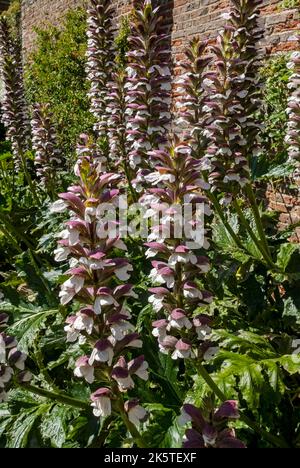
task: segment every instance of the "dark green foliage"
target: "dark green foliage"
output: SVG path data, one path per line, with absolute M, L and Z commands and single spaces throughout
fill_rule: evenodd
M 287 68 L 288 54 L 281 54 L 269 60 L 262 70 L 262 74 L 265 81 L 264 96 L 264 103 L 265 111 L 263 119 L 264 128 L 263 133 L 263 144 L 266 156 L 266 163 L 268 168 L 284 163 L 288 159 L 287 146 L 285 140 L 288 119 L 286 111 L 289 92 L 287 85 L 292 72 Z
M 26 71 L 26 77 L 27 97 L 31 103 L 40 102 L 49 102 L 56 122 L 59 143 L 65 153 L 72 152 L 80 133 L 92 130 L 93 119 L 89 111 L 89 101 L 87 97 L 89 86 L 86 80 L 85 67 L 86 37 L 86 15 L 84 9 L 78 9 L 67 13 L 61 29 L 51 26 L 46 29 L 38 29 L 35 51 L 29 56 Z

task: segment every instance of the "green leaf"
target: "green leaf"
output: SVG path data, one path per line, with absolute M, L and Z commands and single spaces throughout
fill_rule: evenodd
M 296 253 L 300 254 L 300 249 L 298 245 L 290 243 L 286 243 L 286 244 L 281 245 L 277 258 L 277 264 L 285 273 L 290 265 L 292 258 Z M 299 263 L 297 266 L 297 272 L 299 272 Z
M 52 447 L 58 448 L 62 447 L 66 440 L 68 427 L 68 422 L 73 416 L 74 410 L 70 408 L 62 406 L 55 406 L 51 411 L 51 413 L 46 414 L 43 418 L 40 428 L 42 436 L 45 441 L 50 440 Z
M 9 332 L 17 337 L 19 341 L 19 346 L 24 352 L 28 352 L 29 347 L 30 347 L 40 333 L 43 328 L 45 328 L 47 319 L 51 316 L 55 315 L 59 312 L 55 309 L 53 310 L 30 311 L 30 313 L 26 312 L 24 314 L 24 308 L 22 311 L 22 318 L 18 320 L 9 328 Z
M 278 361 L 288 373 L 292 375 L 298 373 L 300 373 L 300 355 L 298 354 L 294 354 L 290 355 L 286 355 L 281 357 Z
M 46 412 L 49 408 L 49 405 L 40 405 L 40 406 L 27 410 L 23 410 L 15 419 L 13 424 L 10 429 L 9 433 L 7 435 L 7 448 L 27 448 L 28 444 L 29 435 L 34 425 L 42 414 Z

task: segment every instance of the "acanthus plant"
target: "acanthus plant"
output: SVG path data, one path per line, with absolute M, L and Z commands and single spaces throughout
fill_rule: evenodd
M 170 127 L 171 84 L 170 55 L 170 49 L 168 35 L 163 32 L 163 9 L 159 6 L 155 8 L 152 0 L 136 0 L 135 5 L 134 16 L 130 23 L 129 50 L 127 54 L 128 64 L 127 68 L 126 99 L 128 117 L 127 122 L 127 140 L 130 147 L 129 162 L 136 175 L 133 185 L 138 193 L 142 191 L 146 176 L 151 168 L 149 161 L 149 151 L 163 148 L 167 142 L 167 137 Z
M 209 79 L 210 75 L 208 68 L 211 62 L 212 58 L 206 54 L 208 43 L 199 39 L 201 38 L 195 37 L 190 42 L 185 52 L 185 60 L 180 64 L 184 71 L 176 82 L 177 86 L 178 100 L 176 107 L 179 114 L 177 121 L 177 125 L 187 126 L 184 138 L 192 149 L 193 156 L 199 159 L 203 157 L 206 151 L 208 142 L 207 137 L 205 137 L 205 130 L 209 116 L 206 110 L 206 102 L 209 98 L 206 91 L 205 85 Z
M 136 356 L 134 350 L 142 348 L 142 342 L 130 320 L 131 316 L 127 300 L 136 296 L 132 285 L 128 283 L 133 267 L 126 258 L 117 255 L 120 251 L 126 251 L 126 246 L 116 233 L 113 238 L 111 234 L 117 226 L 105 218 L 105 210 L 118 207 L 120 192 L 118 186 L 122 178 L 118 175 L 102 171 L 98 161 L 94 157 L 94 147 L 89 148 L 89 139 L 82 136 L 84 140 L 80 150 L 80 156 L 75 168 L 75 173 L 78 178 L 78 184 L 70 187 L 68 192 L 60 195 L 60 200 L 53 205 L 54 212 L 67 210 L 73 215 L 67 223 L 56 253 L 56 261 L 63 261 L 69 260 L 70 268 L 67 272 L 68 278 L 62 285 L 60 295 L 61 304 L 66 305 L 73 302 L 78 310 L 75 314 L 68 317 L 65 329 L 67 333 L 67 341 L 72 343 L 78 340 L 87 354 L 79 358 L 76 363 L 75 376 L 85 379 L 92 387 L 91 400 L 95 416 L 107 417 L 113 412 L 121 417 L 138 444 L 141 444 L 136 427 L 146 419 L 147 413 L 139 404 L 137 399 L 123 398 L 134 388 L 136 379 L 148 380 L 147 363 L 142 355 Z
M 151 152 L 152 162 L 155 170 L 149 174 L 153 185 L 158 187 L 146 190 L 140 201 L 148 209 L 144 216 L 152 218 L 151 232 L 148 238 L 146 256 L 151 259 L 153 268 L 149 276 L 155 287 L 150 289 L 151 295 L 149 300 L 157 314 L 157 320 L 153 324 L 153 335 L 157 337 L 160 351 L 167 354 L 171 353 L 172 359 L 185 358 L 201 358 L 213 350 L 209 342 L 212 318 L 201 313 L 201 309 L 207 307 L 212 300 L 212 294 L 204 289 L 199 283 L 200 278 L 210 270 L 210 264 L 208 258 L 203 254 L 209 246 L 203 218 L 211 214 L 207 201 L 202 192 L 208 186 L 199 176 L 199 161 L 191 157 L 189 148 L 180 142 L 163 150 L 156 150 Z M 201 234 L 199 238 L 192 242 L 194 232 Z M 190 207 L 190 214 L 186 211 Z
M 228 23 L 218 37 L 216 45 L 211 47 L 216 60 L 216 68 L 210 71 L 204 70 L 200 99 L 203 95 L 203 106 L 199 123 L 195 122 L 190 131 L 192 136 L 199 126 L 203 126 L 202 140 L 207 140 L 207 149 L 203 156 L 203 145 L 199 142 L 198 154 L 202 154 L 201 160 L 201 171 L 203 178 L 211 185 L 207 195 L 224 225 L 238 247 L 243 250 L 247 250 L 226 218 L 223 205 L 236 211 L 242 223 L 261 254 L 265 263 L 271 268 L 275 268 L 271 252 L 264 230 L 252 185 L 250 165 L 259 152 L 261 123 L 256 118 L 261 102 L 260 97 L 261 87 L 259 77 L 260 54 L 258 48 L 262 33 L 258 23 L 260 0 L 254 2 L 237 0 L 232 2 L 232 10 L 224 15 Z M 194 117 L 195 113 L 195 96 L 199 96 L 199 78 L 196 74 L 197 80 L 189 81 L 187 76 L 183 81 L 183 89 L 187 96 L 186 113 Z M 255 219 L 258 236 L 256 235 L 245 216 L 241 207 L 239 198 L 249 203 Z M 190 68 L 192 68 L 194 57 L 190 55 Z M 192 138 L 191 142 L 197 149 L 197 144 Z
M 21 52 L 21 46 L 18 38 L 14 38 L 6 19 L 3 16 L 0 20 L 0 65 L 1 75 L 4 86 L 4 93 L 3 100 L 1 104 L 2 110 L 2 120 L 6 130 L 7 139 L 11 142 L 13 151 L 15 168 L 18 170 L 22 169 L 26 171 L 26 152 L 29 148 L 30 136 L 30 129 L 25 98 L 23 82 L 23 72 Z
M 59 172 L 62 168 L 62 156 L 57 143 L 56 132 L 52 120 L 52 115 L 49 108 L 49 104 L 36 104 L 34 107 L 31 123 L 32 135 L 32 148 L 35 152 L 35 163 L 37 176 L 40 181 L 42 186 L 52 198 L 55 196 L 55 191 L 58 180 Z
M 289 157 L 292 162 L 296 162 L 297 166 L 297 171 L 299 171 L 300 151 L 300 51 L 295 51 L 297 52 L 292 53 L 290 61 L 288 64 L 288 68 L 292 69 L 293 73 L 290 79 L 288 86 L 291 92 L 288 102 L 288 107 L 287 111 L 289 119 L 288 124 L 288 129 L 287 134 L 286 141 L 289 146 Z M 300 35 L 297 38 L 300 47 Z
M 87 23 L 87 36 L 88 40 L 86 57 L 87 55 L 87 77 L 91 87 L 88 95 L 91 102 L 90 110 L 95 118 L 95 122 L 94 129 L 98 137 L 105 140 L 107 136 L 107 121 L 109 117 L 107 113 L 108 97 L 107 86 L 111 78 L 115 66 L 114 35 L 112 20 L 114 11 L 109 0 L 91 0 L 90 4 L 87 11 L 88 16 Z M 103 148 L 106 154 L 107 149 Z M 102 142 L 105 148 L 105 142 Z

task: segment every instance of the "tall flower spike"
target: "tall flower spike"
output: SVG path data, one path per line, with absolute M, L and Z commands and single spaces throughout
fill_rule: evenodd
M 197 159 L 201 159 L 204 155 L 207 148 L 208 141 L 205 135 L 204 130 L 206 126 L 206 122 L 208 118 L 206 110 L 206 102 L 208 98 L 204 85 L 209 79 L 210 74 L 206 71 L 211 61 L 211 57 L 204 55 L 207 47 L 207 42 L 203 42 L 199 38 L 195 37 L 190 43 L 185 53 L 186 59 L 181 65 L 184 70 L 184 72 L 177 81 L 178 86 L 177 91 L 179 94 L 176 106 L 179 113 L 177 124 L 187 127 L 185 139 L 192 147 L 192 153 Z
M 127 120 L 126 105 L 126 95 L 125 91 L 126 77 L 125 73 L 121 69 L 117 73 L 112 73 L 112 80 L 108 83 L 109 97 L 108 112 L 109 116 L 108 123 L 108 132 L 110 153 L 109 154 L 109 160 L 112 160 L 117 166 L 121 165 L 127 174 L 130 170 L 128 158 L 129 150 L 129 146 L 126 140 L 126 124 Z
M 300 129 L 300 51 L 292 53 L 290 63 L 289 61 L 288 67 L 294 71 L 290 79 L 288 86 L 291 92 L 288 102 L 288 107 L 287 111 L 289 119 L 288 124 L 288 129 L 287 134 L 286 141 L 289 146 L 289 159 L 292 161 L 297 161 L 297 172 L 300 176 Z M 300 35 L 298 37 L 299 48 L 300 50 Z
M 230 13 L 223 15 L 229 22 L 217 40 L 217 45 L 212 48 L 217 59 L 215 72 L 207 84 L 207 90 L 211 98 L 207 103 L 207 109 L 211 114 L 211 123 L 207 126 L 206 135 L 210 142 L 207 153 L 202 162 L 202 170 L 208 174 L 208 179 L 214 188 L 229 193 L 228 200 L 249 182 L 250 174 L 249 162 L 259 151 L 259 135 L 260 128 L 255 119 L 255 113 L 260 105 L 258 75 L 259 58 L 256 46 L 263 33 L 257 24 L 259 0 L 252 1 L 232 0 L 233 7 Z
M 89 96 L 91 103 L 91 112 L 97 121 L 93 127 L 98 137 L 107 137 L 107 118 L 108 120 L 107 109 L 108 100 L 107 91 L 107 84 L 111 78 L 111 74 L 114 68 L 114 39 L 112 21 L 114 10 L 112 9 L 110 0 L 91 0 L 87 11 L 88 15 L 88 26 L 87 35 L 88 39 L 87 58 L 87 76 L 91 86 Z
M 1 330 L 5 329 L 7 325 L 8 317 L 6 314 L 0 314 L 0 403 L 7 400 L 7 391 L 13 378 L 17 378 L 19 383 L 25 383 L 31 381 L 31 373 L 25 370 L 25 363 L 27 356 L 17 349 L 18 344 L 15 338 L 7 335 Z
M 245 444 L 237 438 L 233 428 L 228 427 L 228 422 L 239 419 L 239 415 L 237 402 L 233 400 L 228 400 L 222 404 L 218 410 L 213 411 L 209 414 L 204 416 L 202 411 L 191 404 L 185 404 L 182 409 L 180 420 L 180 424 L 192 423 L 192 428 L 188 429 L 185 434 L 185 438 L 183 447 L 187 449 L 206 448 L 246 448 Z
M 18 39 L 13 38 L 6 19 L 1 17 L 0 22 L 0 66 L 2 78 L 4 85 L 4 96 L 2 104 L 2 119 L 7 132 L 7 139 L 12 143 L 15 165 L 17 169 L 23 164 L 25 164 L 24 155 L 29 146 L 29 137 L 30 133 L 25 98 L 23 80 L 23 71 L 22 67 L 21 48 Z
M 58 171 L 61 167 L 62 160 L 60 152 L 57 145 L 56 132 L 51 119 L 52 115 L 49 108 L 49 104 L 36 104 L 33 111 L 33 115 L 31 123 L 32 133 L 32 146 L 35 153 L 35 164 L 38 178 L 40 179 L 42 184 L 49 194 L 53 194 L 55 190 L 55 186 L 57 181 Z
M 158 340 L 160 350 L 164 353 L 171 353 L 173 359 L 184 358 L 202 358 L 211 346 L 209 339 L 211 334 L 211 318 L 199 312 L 212 301 L 212 295 L 199 286 L 200 277 L 210 270 L 209 260 L 203 253 L 209 246 L 206 236 L 203 219 L 211 214 L 206 200 L 201 191 L 208 188 L 207 184 L 199 178 L 199 162 L 190 156 L 190 148 L 180 142 L 163 151 L 157 150 L 150 153 L 156 164 L 155 171 L 146 177 L 158 188 L 149 188 L 140 200 L 148 209 L 144 216 L 152 218 L 151 232 L 148 238 L 146 256 L 153 259 L 150 277 L 155 287 L 150 289 L 151 294 L 149 301 L 158 315 L 157 320 L 153 324 L 153 334 Z
M 67 341 L 83 343 L 90 347 L 90 354 L 82 356 L 76 363 L 75 375 L 84 379 L 96 388 L 99 381 L 104 387 L 98 388 L 91 396 L 95 416 L 108 416 L 113 409 L 127 413 L 129 421 L 131 405 L 127 401 L 125 408 L 121 395 L 134 387 L 136 378 L 147 380 L 147 364 L 142 355 L 132 359 L 130 351 L 143 346 L 134 326 L 130 323 L 131 315 L 125 303 L 130 297 L 137 297 L 133 291 L 133 286 L 128 283 L 133 268 L 126 258 L 115 256 L 121 250 L 126 251 L 126 247 L 116 232 L 116 221 L 107 219 L 107 213 L 112 214 L 119 205 L 120 192 L 118 188 L 121 179 L 118 175 L 100 171 L 99 162 L 94 156 L 95 150 L 88 137 L 81 136 L 83 142 L 81 146 L 80 157 L 75 168 L 75 173 L 79 180 L 77 185 L 70 187 L 68 192 L 60 195 L 60 202 L 54 203 L 54 211 L 68 210 L 73 215 L 67 223 L 55 255 L 56 261 L 65 261 L 69 259 L 70 268 L 67 273 L 68 278 L 62 286 L 60 294 L 61 304 L 66 305 L 75 301 L 78 306 L 77 313 L 68 317 L 66 327 Z
M 168 42 L 168 36 L 163 31 L 163 11 L 160 7 L 154 8 L 151 0 L 140 0 L 135 2 L 134 16 L 130 24 L 131 34 L 128 39 L 130 48 L 127 54 L 128 62 L 127 73 L 128 77 L 126 87 L 126 98 L 128 118 L 127 129 L 127 140 L 132 149 L 129 155 L 130 166 L 138 172 L 135 187 L 140 191 L 143 180 L 143 171 L 149 170 L 149 152 L 153 149 L 162 149 L 166 143 L 170 125 L 171 83 L 171 72 L 169 67 L 170 48 Z

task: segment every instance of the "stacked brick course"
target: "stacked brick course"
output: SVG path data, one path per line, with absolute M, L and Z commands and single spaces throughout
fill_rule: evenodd
M 206 37 L 214 37 L 223 25 L 221 14 L 228 9 L 229 0 L 160 0 L 167 6 L 165 16 L 173 24 L 172 31 L 172 45 L 175 58 L 179 57 L 190 38 L 197 34 Z M 299 10 L 295 9 L 285 10 L 280 9 L 281 0 L 263 0 L 262 19 L 266 29 L 266 37 L 265 44 L 268 48 L 268 52 L 293 49 L 295 44 L 291 39 L 293 31 L 299 27 L 300 17 Z M 25 49 L 33 48 L 35 36 L 34 28 L 47 23 L 57 24 L 68 9 L 84 5 L 89 0 L 22 0 L 23 40 Z M 134 0 L 111 0 L 116 10 L 116 19 L 130 10 Z
M 185 49 L 192 36 L 199 35 L 204 38 L 214 38 L 225 22 L 220 15 L 228 10 L 229 0 L 159 0 L 164 6 L 164 13 L 166 28 L 170 34 L 170 42 L 175 71 L 175 75 L 180 73 L 178 65 L 182 58 Z M 295 30 L 300 29 L 300 14 L 299 9 L 281 10 L 282 0 L 264 0 L 262 10 L 261 21 L 266 33 L 262 46 L 267 54 L 283 51 L 294 50 L 296 43 L 293 39 Z M 22 0 L 22 24 L 23 44 L 25 52 L 31 50 L 34 46 L 35 37 L 34 28 L 49 24 L 59 24 L 63 15 L 71 8 L 85 5 L 89 0 Z M 279 191 L 268 188 L 266 195 L 270 207 L 280 213 L 280 221 L 279 226 L 282 230 L 289 225 L 300 220 L 300 206 L 297 189 L 294 194 L 283 188 Z M 111 0 L 116 10 L 116 27 L 118 24 L 121 16 L 129 12 L 135 0 Z M 294 240 L 300 240 L 300 227 L 297 235 Z

